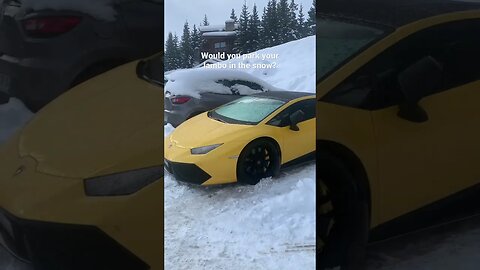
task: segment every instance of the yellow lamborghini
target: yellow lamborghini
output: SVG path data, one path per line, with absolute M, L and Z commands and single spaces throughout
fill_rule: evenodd
M 241 98 L 215 109 L 192 118 L 183 123 L 165 139 L 165 168 L 174 175 L 177 180 L 202 185 L 212 185 L 238 182 L 250 184 L 256 184 L 263 178 L 277 175 L 281 167 L 313 156 L 315 149 L 315 94 L 281 91 L 270 91 L 263 93 Z
M 0 244 L 20 259 L 32 263 L 35 269 L 126 269 L 163 269 L 163 231 L 163 127 L 162 121 L 163 103 L 163 57 L 159 55 L 152 58 L 124 65 L 79 85 L 57 99 L 40 111 L 26 127 L 0 149 Z
M 321 255 L 319 263 L 323 269 L 340 265 L 348 269 L 357 269 L 361 264 L 367 239 L 373 241 L 442 221 L 445 202 L 471 194 L 478 195 L 480 176 L 478 165 L 480 158 L 480 33 L 480 4 L 446 0 L 420 1 L 347 1 L 328 0 L 317 2 L 317 120 L 317 166 L 320 183 L 319 190 L 320 215 L 317 221 Z

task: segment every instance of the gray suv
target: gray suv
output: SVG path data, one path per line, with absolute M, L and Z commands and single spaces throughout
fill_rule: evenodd
M 94 14 L 98 11 L 91 7 L 89 12 L 82 0 L 62 0 L 57 8 L 48 7 L 39 8 L 41 0 L 0 0 L 0 92 L 21 99 L 31 110 L 36 111 L 73 86 L 121 64 L 137 59 L 147 57 L 163 50 L 163 0 L 112 0 L 111 8 L 113 12 L 111 18 L 103 18 Z M 35 9 L 26 4 L 33 1 Z

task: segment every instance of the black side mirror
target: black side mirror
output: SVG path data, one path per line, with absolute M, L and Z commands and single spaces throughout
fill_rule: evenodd
M 299 110 L 297 110 L 297 111 L 290 115 L 290 129 L 294 131 L 299 131 L 298 123 L 299 123 L 304 119 L 304 115 L 305 115 L 303 111 Z
M 418 123 L 424 122 L 428 120 L 428 113 L 419 105 L 419 101 L 424 97 L 433 93 L 440 88 L 442 80 L 443 65 L 430 56 L 428 56 L 421 59 L 407 68 L 398 75 L 398 81 L 402 92 L 405 98 L 405 103 L 400 105 L 399 108 L 398 116 L 406 120 Z

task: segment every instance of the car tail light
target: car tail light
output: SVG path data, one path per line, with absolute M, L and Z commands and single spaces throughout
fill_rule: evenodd
M 174 104 L 183 104 L 187 102 L 191 99 L 191 97 L 185 96 L 177 96 L 179 97 L 175 97 L 171 98 L 171 102 Z
M 38 37 L 50 37 L 60 35 L 70 31 L 75 27 L 81 22 L 81 18 L 76 16 L 55 16 L 53 17 L 39 17 L 27 19 L 23 21 L 23 25 L 24 29 L 29 36 Z

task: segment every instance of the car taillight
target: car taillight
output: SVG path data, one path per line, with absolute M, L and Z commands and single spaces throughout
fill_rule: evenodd
M 59 35 L 68 32 L 78 25 L 81 21 L 81 17 L 71 16 L 55 16 L 53 17 L 42 17 L 30 18 L 23 21 L 23 25 L 24 29 L 29 36 L 36 37 L 50 37 Z
M 183 104 L 187 102 L 191 99 L 191 97 L 183 96 L 178 96 L 180 97 L 175 97 L 171 98 L 171 102 L 174 104 Z

